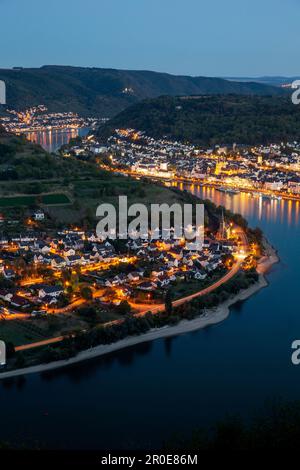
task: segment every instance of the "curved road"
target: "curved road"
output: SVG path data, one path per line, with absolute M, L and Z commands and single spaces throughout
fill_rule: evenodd
M 237 232 L 242 242 L 241 247 L 245 254 L 241 256 L 241 259 L 237 261 L 233 266 L 229 272 L 220 279 L 210 286 L 195 293 L 177 300 L 173 302 L 173 306 L 175 307 L 179 306 L 196 298 L 203 296 L 212 292 L 222 285 L 227 282 L 237 274 L 241 266 L 242 262 L 246 255 L 248 248 L 248 242 L 247 237 L 244 231 L 239 227 L 235 226 L 236 234 Z M 59 342 L 65 338 L 62 335 L 57 337 L 51 338 L 44 340 L 28 344 L 18 346 L 14 349 L 17 351 L 21 351 L 26 350 Z M 165 311 L 165 304 L 160 304 L 151 308 L 146 304 L 138 306 L 143 309 L 143 310 L 135 314 L 135 317 L 139 317 L 144 315 L 149 312 L 153 314 Z M 117 324 L 122 322 L 124 320 L 117 320 L 110 322 L 106 323 L 105 325 Z
M 200 291 L 185 297 L 177 300 L 173 302 L 173 306 L 177 307 L 198 297 L 203 296 L 215 290 L 223 284 L 227 282 L 236 275 L 239 270 L 241 265 L 241 261 L 238 261 L 227 274 L 210 286 Z M 65 338 L 62 336 L 52 338 L 33 343 L 22 345 L 15 348 L 16 351 L 21 351 L 26 350 L 59 342 Z M 165 307 L 165 304 L 160 304 L 152 308 L 147 305 L 143 306 L 143 311 L 140 312 L 134 315 L 138 317 L 142 316 L 149 312 L 155 314 L 164 311 Z M 108 324 L 117 324 L 122 322 L 122 320 L 117 320 Z

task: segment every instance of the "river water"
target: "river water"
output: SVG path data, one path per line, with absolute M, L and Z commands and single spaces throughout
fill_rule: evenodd
M 229 414 L 240 414 L 246 417 L 261 409 L 266 401 L 281 398 L 287 400 L 300 398 L 300 366 L 293 366 L 291 362 L 291 342 L 300 337 L 299 276 L 300 268 L 299 221 L 300 207 L 298 202 L 263 200 L 243 194 L 230 196 L 213 189 L 190 186 L 189 190 L 244 215 L 252 226 L 260 226 L 272 244 L 277 248 L 281 260 L 268 275 L 269 286 L 247 300 L 233 307 L 229 318 L 222 323 L 205 329 L 168 339 L 161 339 L 112 354 L 108 357 L 80 364 L 72 368 L 41 375 L 28 376 L 24 382 L 0 384 L 0 438 L 14 442 L 26 442 L 29 446 L 36 441 L 49 447 L 76 448 L 132 448 L 157 446 L 174 433 L 185 434 L 200 426 L 208 426 Z
M 50 130 L 30 132 L 26 134 L 27 139 L 42 146 L 46 151 L 51 152 L 56 152 L 63 144 L 68 144 L 70 139 L 78 136 L 83 137 L 87 135 L 89 131 L 89 128 L 84 128 L 72 129 L 68 128 L 61 130 Z

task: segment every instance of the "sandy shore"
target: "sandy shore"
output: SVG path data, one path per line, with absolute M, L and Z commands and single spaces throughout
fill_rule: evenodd
M 47 364 L 43 364 L 7 372 L 0 373 L 0 379 L 1 379 L 48 371 L 72 365 L 87 360 L 98 357 L 141 343 L 186 333 L 207 327 L 224 321 L 230 315 L 230 307 L 239 301 L 245 300 L 253 295 L 261 289 L 269 285 L 264 275 L 279 259 L 274 248 L 265 240 L 266 255 L 260 261 L 258 266 L 259 278 L 258 282 L 229 299 L 216 308 L 207 311 L 202 315 L 190 321 L 183 320 L 174 326 L 167 326 L 157 329 L 153 329 L 142 335 L 129 337 L 114 343 L 107 345 L 100 345 L 91 349 L 80 352 L 75 357 Z

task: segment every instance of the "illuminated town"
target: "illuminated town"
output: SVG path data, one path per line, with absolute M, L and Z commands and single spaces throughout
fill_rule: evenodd
M 46 106 L 40 105 L 23 110 L 16 110 L 7 108 L 5 112 L 0 115 L 0 124 L 3 125 L 7 132 L 11 132 L 16 134 L 29 133 L 40 131 L 45 131 L 69 129 L 76 129 L 84 127 L 95 128 L 100 122 L 105 122 L 106 119 L 101 120 L 94 118 L 83 118 L 72 112 L 49 112 Z
M 249 245 L 241 230 L 221 220 L 217 234 L 208 233 L 201 251 L 192 251 L 186 240 L 174 238 L 171 230 L 169 239 L 129 240 L 126 244 L 124 254 L 117 253 L 113 241 L 99 239 L 94 233 L 85 231 L 77 227 L 70 228 L 45 236 L 40 233 L 37 226 L 42 227 L 45 216 L 43 210 L 37 210 L 32 216 L 32 224 L 36 228 L 19 235 L 1 238 L 1 286 L 0 291 L 2 318 L 21 319 L 50 314 L 62 314 L 75 310 L 84 304 L 96 303 L 107 309 L 120 305 L 126 299 L 135 312 L 148 312 L 163 307 L 164 292 L 174 283 L 190 280 L 202 281 L 207 280 L 207 285 L 212 285 L 216 275 L 219 280 L 229 272 L 233 276 L 238 268 L 250 269 L 254 267 L 259 248 L 253 244 Z
M 264 197 L 281 200 L 281 198 L 300 199 L 300 143 L 292 142 L 253 147 L 237 145 L 217 145 L 212 148 L 203 149 L 191 144 L 186 144 L 164 140 L 156 140 L 147 136 L 142 132 L 130 129 L 116 130 L 114 135 L 110 137 L 105 146 L 90 138 L 82 141 L 81 145 L 74 146 L 66 151 L 77 154 L 89 151 L 98 154 L 103 154 L 107 153 L 110 157 L 110 167 L 115 170 L 135 176 L 148 177 L 169 182 L 182 181 L 215 186 L 218 190 L 233 194 L 243 191 L 248 192 L 255 197 Z

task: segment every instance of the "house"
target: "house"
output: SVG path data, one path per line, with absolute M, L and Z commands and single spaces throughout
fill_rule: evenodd
M 139 281 L 140 277 L 140 274 L 136 272 L 132 272 L 128 274 L 128 278 L 130 281 L 134 281 L 135 282 Z
M 43 298 L 48 295 L 51 297 L 58 297 L 63 293 L 63 289 L 61 286 L 55 285 L 57 286 L 43 286 L 40 290 L 39 288 L 38 294 L 40 298 Z
M 194 278 L 198 280 L 204 280 L 207 276 L 207 274 L 200 271 L 196 271 L 195 273 L 194 271 Z
M 210 262 L 207 266 L 206 268 L 208 272 L 214 271 L 219 266 L 219 262 Z
M 68 266 L 72 266 L 76 265 L 81 264 L 81 256 L 77 255 L 74 255 L 66 257 L 66 262 Z
M 11 305 L 18 308 L 26 308 L 30 306 L 30 302 L 25 298 L 18 295 L 13 295 L 11 299 L 10 300 Z
M 147 291 L 153 291 L 156 287 L 157 289 L 157 284 L 152 282 L 144 282 L 140 284 L 139 283 L 138 287 L 140 290 Z
M 9 280 L 14 278 L 15 276 L 15 272 L 13 270 L 9 269 L 4 269 L 3 272 L 4 277 Z
M 34 216 L 34 220 L 39 221 L 44 220 L 45 218 L 45 213 L 41 210 L 39 209 L 35 211 L 33 215 Z
M 42 263 L 49 265 L 50 265 L 52 261 L 52 257 L 49 255 L 45 255 L 47 254 L 43 255 L 42 259 Z
M 111 282 L 112 285 L 119 285 L 125 282 L 127 278 L 126 279 L 126 275 L 125 275 L 121 273 L 121 274 L 116 275 Z
M 37 255 L 34 255 L 33 261 L 35 262 L 33 263 L 42 263 L 44 259 L 44 258 L 40 253 L 37 257 Z
M 89 242 L 102 242 L 102 238 L 100 238 L 96 235 L 93 233 L 87 233 L 86 238 Z
M 69 248 L 69 249 L 64 250 L 63 255 L 64 257 L 68 257 L 76 255 L 75 254 L 75 250 L 73 248 Z
M 15 293 L 11 290 L 0 288 L 0 298 L 5 301 L 10 302 L 10 301 L 14 294 Z
M 103 259 L 101 255 L 98 251 L 94 252 L 93 252 L 89 254 L 87 252 L 88 258 L 91 262 L 99 261 L 102 261 Z
M 62 268 L 66 266 L 66 261 L 62 257 L 58 255 L 55 255 L 51 257 L 51 266 L 54 268 Z
M 162 278 L 163 279 L 157 281 L 157 283 L 158 287 L 162 288 L 167 287 L 170 283 L 170 279 L 167 277 L 166 277 Z
M 57 297 L 52 296 L 50 295 L 46 295 L 42 300 L 44 305 L 49 305 L 56 304 L 57 302 Z
M 3 236 L 0 238 L 0 245 L 1 245 L 3 246 L 8 244 L 9 242 L 7 237 Z
M 232 252 L 233 250 L 234 252 L 235 247 L 235 243 L 231 241 L 227 240 L 223 242 L 223 248 L 227 250 Z
M 105 284 L 106 287 L 112 287 L 114 284 L 112 279 L 106 279 Z
M 178 260 L 182 259 L 183 255 L 183 251 L 181 246 L 175 246 L 171 249 L 170 253 L 171 253 L 173 257 L 177 258 Z
M 151 273 L 153 277 L 158 278 L 159 278 L 159 277 L 164 275 L 165 271 L 163 268 L 156 268 L 156 269 L 151 272 L 153 273 Z
M 42 241 L 39 241 L 34 245 L 38 252 L 45 254 L 49 253 L 51 248 L 47 244 Z

